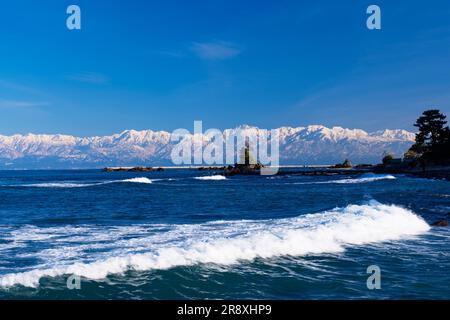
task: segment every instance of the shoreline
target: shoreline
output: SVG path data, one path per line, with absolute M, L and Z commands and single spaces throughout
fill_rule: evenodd
M 375 165 L 371 167 L 363 168 L 354 167 L 348 168 L 340 168 L 333 165 L 281 165 L 277 167 L 280 170 L 274 175 L 295 175 L 316 176 L 345 175 L 369 173 L 373 173 L 378 174 L 382 173 L 389 174 L 403 174 L 428 179 L 434 179 L 450 181 L 450 166 L 431 168 L 424 170 L 384 167 L 381 165 Z M 220 175 L 220 171 L 226 174 L 227 167 L 220 166 L 207 166 L 194 165 L 190 166 L 159 166 L 155 167 L 125 166 L 119 166 L 98 168 L 75 168 L 51 169 L 47 168 L 43 169 L 0 169 L 1 172 L 28 171 L 92 171 L 115 172 L 159 172 L 167 170 L 186 170 L 209 171 L 214 171 Z M 245 175 L 259 175 L 260 171 L 256 171 Z
M 404 174 L 419 177 L 428 179 L 432 179 L 445 180 L 450 181 L 450 166 L 431 166 L 427 168 L 423 169 L 410 169 L 391 167 L 385 167 L 379 164 L 379 166 L 374 167 L 373 173 L 377 173 L 400 174 Z
M 165 170 L 201 170 L 199 169 L 208 170 L 218 170 L 219 168 L 223 168 L 226 166 L 212 166 L 193 165 L 189 166 L 156 166 L 152 167 L 142 166 L 121 166 L 101 167 L 97 167 L 63 168 L 14 168 L 9 169 L 5 168 L 0 168 L 0 171 L 62 171 L 89 170 L 91 171 L 108 169 L 125 171 L 140 167 L 147 168 L 153 168 L 153 171 L 156 171 L 156 169 L 161 168 Z M 277 167 L 279 168 L 328 168 L 333 168 L 335 165 L 282 165 Z

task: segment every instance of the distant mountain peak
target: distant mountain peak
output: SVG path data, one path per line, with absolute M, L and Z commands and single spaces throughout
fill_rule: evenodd
M 139 130 L 130 129 L 108 136 L 78 137 L 61 134 L 33 134 L 4 136 L 0 135 L 0 168 L 20 168 L 24 169 L 49 168 L 91 168 L 107 166 L 134 165 L 171 165 L 170 154 L 174 144 L 171 140 L 171 134 L 165 131 Z M 354 163 L 375 163 L 380 161 L 383 153 L 391 152 L 400 157 L 413 143 L 415 137 L 414 133 L 399 129 L 393 130 L 387 129 L 369 133 L 360 129 L 350 129 L 337 126 L 330 128 L 316 124 L 303 127 L 281 127 L 276 129 L 280 139 L 280 160 L 282 164 L 334 164 L 348 157 Z M 234 133 L 238 130 L 243 130 L 246 134 L 257 135 L 262 131 L 257 127 L 245 124 L 232 129 L 224 130 L 225 134 Z M 192 139 L 202 139 L 201 135 L 197 135 Z

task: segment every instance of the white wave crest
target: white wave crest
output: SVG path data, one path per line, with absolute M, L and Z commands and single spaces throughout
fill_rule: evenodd
M 150 179 L 145 177 L 135 177 L 137 178 L 126 179 L 118 181 L 116 182 L 124 182 L 139 183 L 150 184 L 154 182 Z
M 44 239 L 51 234 L 51 242 L 55 245 L 53 249 L 30 253 L 35 257 L 46 262 L 28 271 L 11 273 L 0 276 L 0 287 L 10 287 L 18 284 L 30 287 L 37 287 L 41 278 L 73 274 L 90 279 L 103 279 L 110 274 L 121 274 L 129 270 L 139 270 L 164 269 L 180 266 L 188 266 L 201 263 L 210 263 L 228 265 L 257 258 L 267 258 L 286 255 L 297 256 L 344 251 L 347 246 L 356 246 L 379 242 L 400 240 L 427 232 L 431 228 L 424 220 L 412 212 L 399 206 L 379 204 L 376 200 L 364 205 L 353 205 L 324 212 L 285 219 L 232 221 L 218 221 L 193 225 L 149 225 L 116 227 L 84 227 L 80 230 L 76 229 L 53 228 L 49 230 L 32 226 L 22 231 L 15 230 L 12 239 L 18 242 L 17 237 L 21 237 L 22 241 L 28 241 L 29 228 L 37 228 L 39 236 Z
M 363 183 L 376 181 L 381 180 L 393 180 L 397 178 L 394 175 L 382 174 L 366 173 L 368 174 L 364 174 L 357 178 L 351 179 L 334 180 L 328 183 L 339 183 L 343 184 L 348 183 Z
M 42 183 L 28 184 L 18 185 L 16 186 L 24 187 L 47 188 L 79 188 L 96 186 L 115 183 L 139 183 L 150 184 L 154 181 L 160 180 L 162 179 L 154 179 L 154 180 L 144 177 L 138 177 L 129 179 L 117 180 L 100 182 L 86 183 L 64 182 L 50 182 Z
M 367 174 L 363 174 L 357 178 L 349 178 L 333 180 L 325 181 L 303 182 L 297 182 L 292 184 L 350 184 L 365 183 L 377 181 L 382 180 L 395 180 L 396 178 L 395 176 L 387 174 L 383 174 L 365 173 Z
M 104 184 L 105 183 L 81 183 L 61 182 L 49 182 L 47 183 L 26 184 L 19 186 L 25 187 L 46 188 L 79 188 L 92 186 Z
M 201 180 L 226 180 L 226 177 L 222 175 L 211 175 L 213 176 L 208 176 L 194 177 L 194 179 Z

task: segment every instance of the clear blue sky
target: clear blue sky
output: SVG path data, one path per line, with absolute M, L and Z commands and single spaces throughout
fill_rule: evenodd
M 412 123 L 424 109 L 434 106 L 450 114 L 450 0 L 344 1 L 300 1 L 206 0 L 202 1 L 82 0 L 15 0 L 1 3 L 0 12 L 0 134 L 27 133 L 64 133 L 84 136 L 109 134 L 128 129 L 172 130 L 181 127 L 192 129 L 194 120 L 203 120 L 205 127 L 227 128 L 246 123 L 266 128 L 314 124 L 337 125 L 371 131 L 386 128 L 412 129 Z M 377 3 L 382 9 L 382 31 L 369 31 L 366 27 L 366 7 Z M 71 4 L 79 5 L 82 12 L 82 31 L 69 31 L 66 27 L 66 7 Z

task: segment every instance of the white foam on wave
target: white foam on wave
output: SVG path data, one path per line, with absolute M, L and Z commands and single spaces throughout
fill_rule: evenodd
M 325 181 L 302 182 L 292 183 L 295 184 L 350 184 L 365 183 L 377 181 L 382 180 L 395 180 L 396 178 L 395 176 L 387 174 L 383 174 L 365 173 L 367 174 L 363 174 L 357 178 L 349 178 L 333 180 Z
M 387 174 L 382 174 L 366 173 L 357 178 L 351 179 L 334 180 L 332 183 L 344 183 L 342 184 L 349 183 L 363 183 L 376 181 L 381 180 L 395 180 L 396 178 L 395 176 Z
M 90 183 L 86 183 L 64 182 L 49 182 L 43 183 L 27 184 L 19 185 L 17 186 L 24 187 L 48 188 L 78 188 L 96 186 L 115 183 L 140 183 L 149 184 L 162 179 L 150 179 L 146 177 L 137 177 L 128 179 L 118 180 Z
M 194 177 L 194 179 L 201 180 L 226 180 L 227 178 L 225 176 L 221 175 L 213 175 L 211 176 L 206 176 Z
M 118 181 L 116 182 L 124 182 L 139 183 L 150 184 L 154 182 L 150 179 L 145 177 L 135 177 L 137 178 L 126 179 Z
M 104 227 L 96 226 L 70 229 L 56 228 L 47 229 L 29 226 L 10 235 L 16 243 L 18 237 L 27 242 L 22 233 L 29 234 L 29 228 L 40 229 L 39 236 L 44 239 L 52 234 L 57 236 L 50 237 L 53 248 L 30 253 L 43 263 L 23 272 L 16 272 L 0 276 L 0 286 L 5 288 L 20 284 L 29 287 L 38 287 L 41 277 L 52 277 L 73 274 L 90 279 L 103 279 L 110 274 L 121 274 L 129 270 L 144 271 L 154 269 L 166 269 L 178 266 L 189 266 L 201 263 L 229 265 L 258 258 L 268 258 L 286 255 L 295 256 L 326 253 L 341 252 L 348 246 L 353 246 L 404 239 L 427 232 L 431 228 L 424 220 L 409 210 L 395 205 L 386 205 L 373 201 L 364 205 L 352 205 L 320 213 L 304 215 L 294 218 L 265 220 L 221 221 L 190 225 L 151 225 L 112 227 Z
M 61 182 L 50 182 L 46 183 L 26 184 L 21 185 L 19 186 L 25 187 L 46 188 L 77 188 L 86 187 L 104 184 L 105 183 L 81 183 Z

